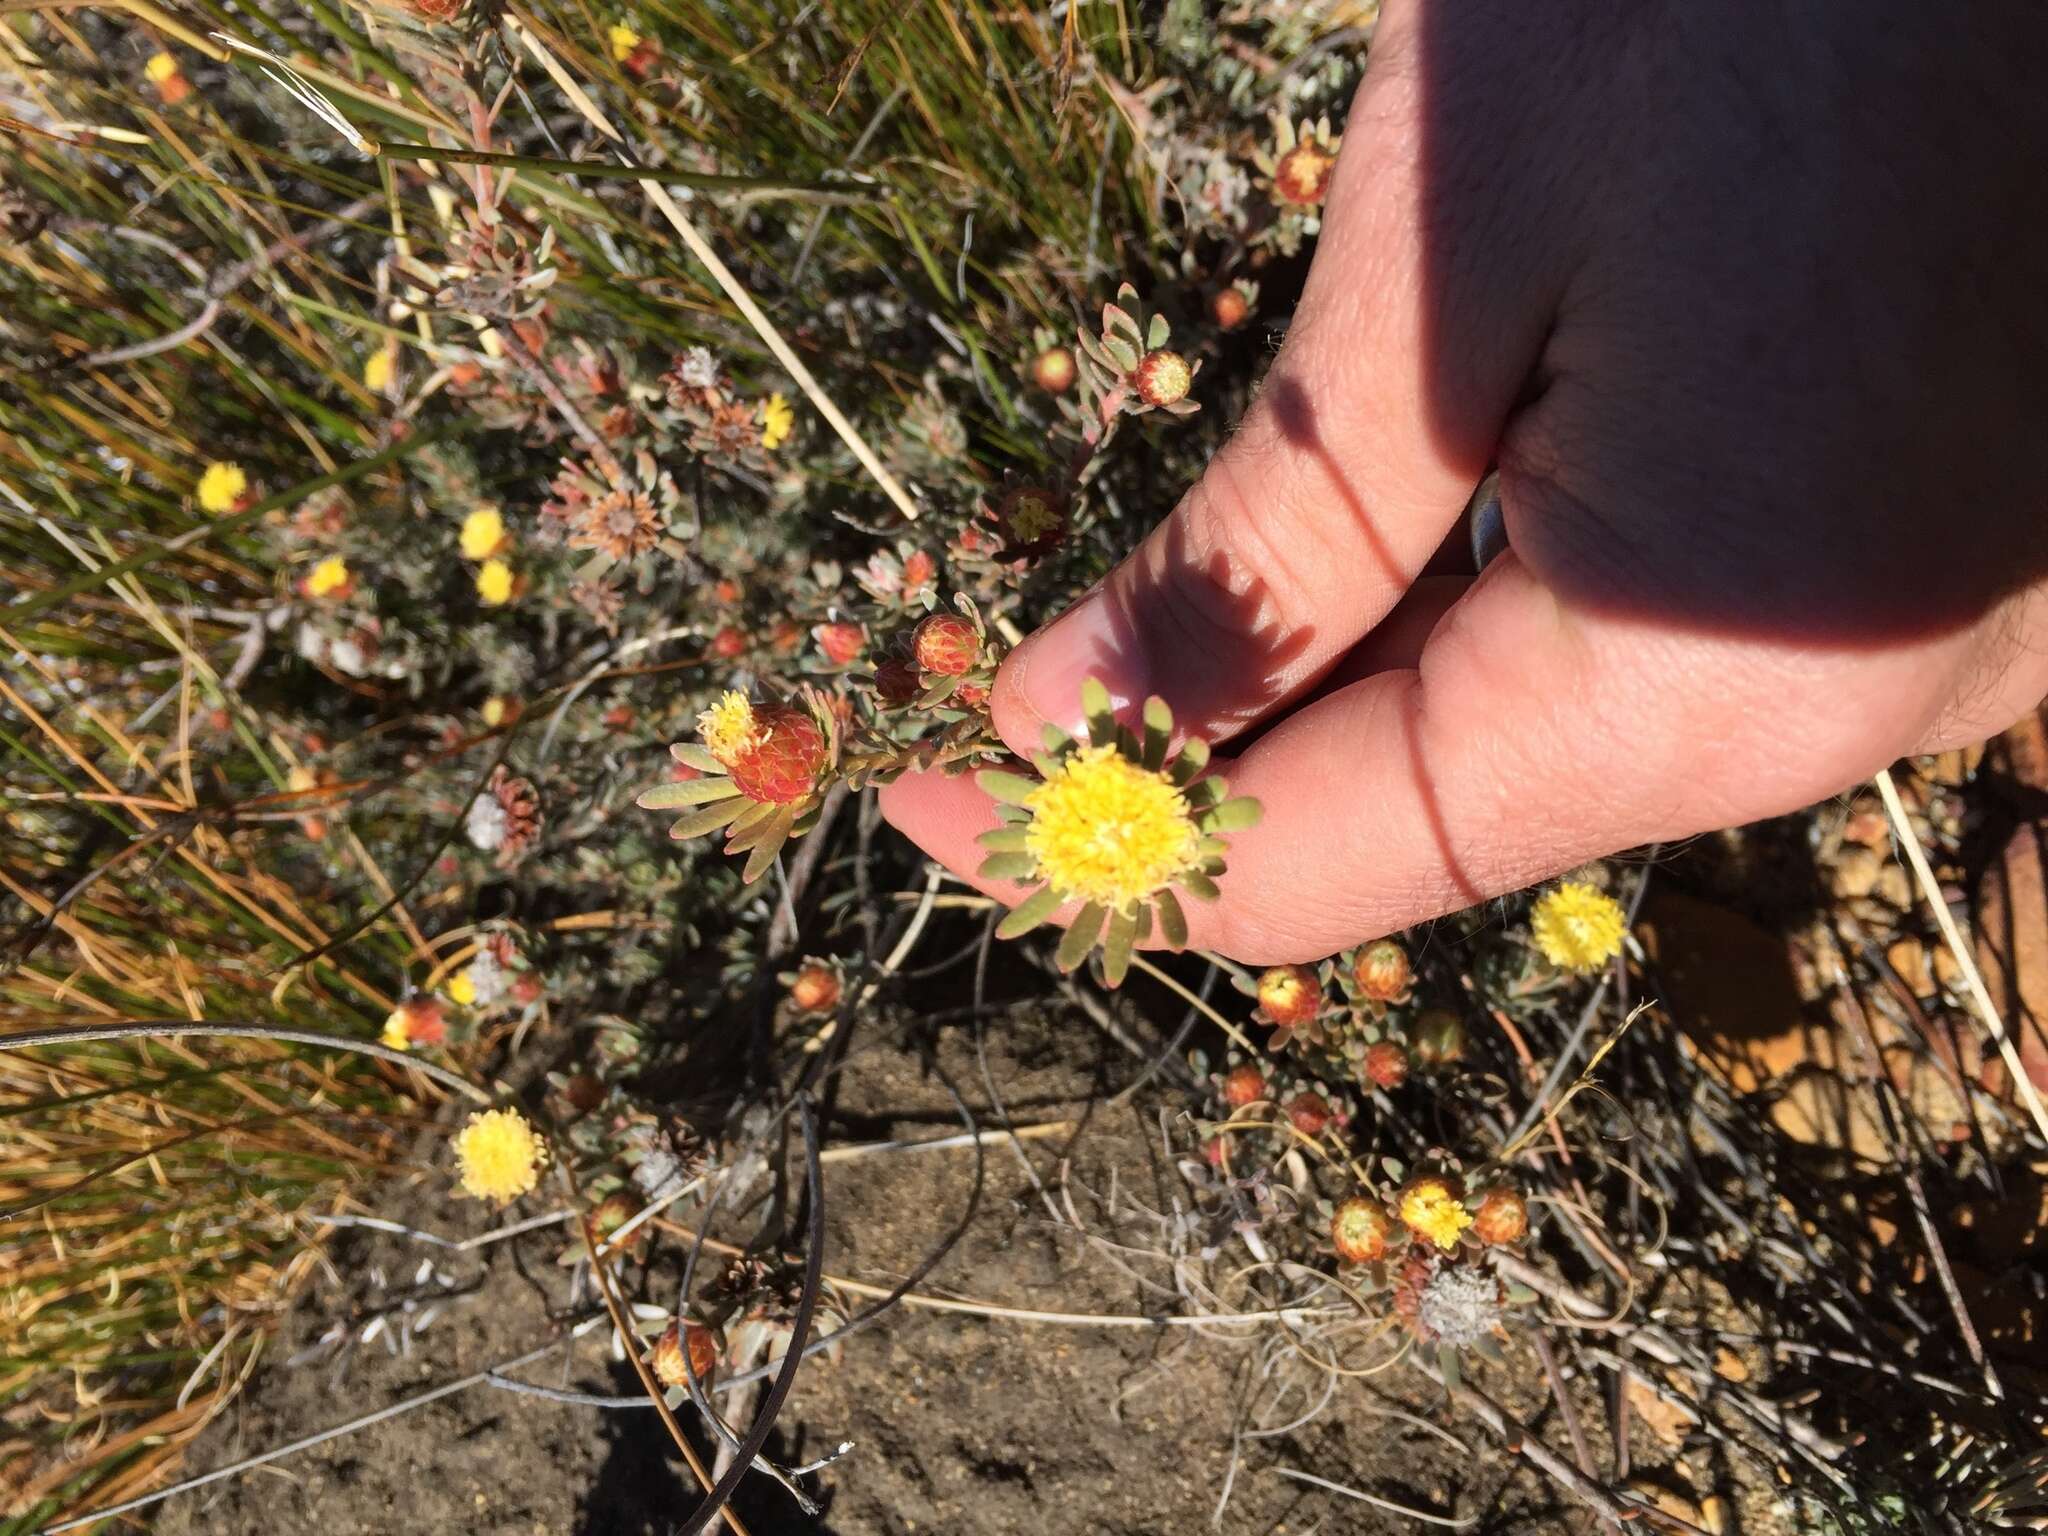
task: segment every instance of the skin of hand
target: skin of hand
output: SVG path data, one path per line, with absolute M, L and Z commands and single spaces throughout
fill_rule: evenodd
M 1219 902 L 1188 904 L 1194 943 L 1251 964 L 1309 960 L 1627 848 L 1784 813 L 1844 789 L 1900 756 L 1970 742 L 2010 725 L 2048 693 L 2048 221 L 2041 202 L 2048 138 L 2048 10 L 2032 6 L 1882 7 L 1845 3 L 1388 0 L 1350 116 L 1313 266 L 1285 344 L 1235 435 L 1171 514 L 1113 574 L 1006 659 L 992 698 L 995 726 L 1015 751 L 1035 749 L 1042 720 L 1076 726 L 1080 681 L 1099 675 L 1121 703 L 1162 694 L 1182 728 L 1215 741 L 1233 790 L 1264 801 L 1263 823 L 1234 837 Z M 992 813 L 972 780 L 920 775 L 884 791 L 885 814 L 927 852 L 970 875 Z M 1510 547 L 1475 579 L 1441 572 L 1467 497 L 1495 462 Z

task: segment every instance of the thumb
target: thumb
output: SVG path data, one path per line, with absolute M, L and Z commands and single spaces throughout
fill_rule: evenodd
M 1099 677 L 1120 709 L 1156 692 L 1190 732 L 1226 739 L 1302 694 L 1399 600 L 1464 507 L 1546 332 L 1550 309 L 1523 242 L 1512 273 L 1481 253 L 1500 247 L 1485 238 L 1461 243 L 1457 230 L 1497 227 L 1483 176 L 1449 178 L 1454 194 L 1437 193 L 1422 142 L 1422 86 L 1411 19 L 1390 8 L 1347 125 L 1314 262 L 1288 339 L 1236 434 L 1174 510 L 1108 578 L 1010 656 L 998 677 L 991 705 L 997 730 L 1015 751 L 1037 750 L 1043 723 L 1075 728 L 1082 681 Z

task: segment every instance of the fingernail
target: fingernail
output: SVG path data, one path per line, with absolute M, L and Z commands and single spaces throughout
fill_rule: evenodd
M 1079 735 L 1085 724 L 1081 701 L 1082 683 L 1094 677 L 1109 691 L 1113 709 L 1121 716 L 1149 691 L 1144 660 L 1135 631 L 1117 620 L 1114 604 L 1098 590 L 1087 595 L 1047 629 L 1028 640 L 1013 659 L 1013 694 L 1031 718 L 998 723 L 1013 749 L 1039 750 L 1039 726 L 1049 722 L 1071 735 Z

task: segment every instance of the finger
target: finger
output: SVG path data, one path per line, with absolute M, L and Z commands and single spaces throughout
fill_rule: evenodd
M 1565 606 L 1511 554 L 1494 563 L 1433 630 L 1416 669 L 1382 672 L 1301 708 L 1248 748 L 1230 769 L 1231 790 L 1264 803 L 1261 825 L 1233 838 L 1221 899 L 1209 912 L 1211 943 L 1243 962 L 1303 961 L 1524 886 L 1615 850 L 1790 811 L 1866 777 L 1934 721 L 1973 640 L 1965 633 L 1858 652 L 1691 632 Z
M 972 775 L 909 774 L 881 788 L 880 804 L 886 818 L 931 857 L 948 866 L 979 891 L 1012 906 L 1030 892 L 1029 885 L 981 879 L 976 872 L 988 853 L 975 839 L 998 826 L 994 802 L 973 783 Z M 1386 619 L 1333 670 L 1322 686 L 1333 688 L 1391 669 L 1414 668 L 1432 628 L 1469 585 L 1468 577 L 1424 577 Z M 1217 936 L 1207 908 L 1196 902 L 1184 903 L 1192 946 L 1210 947 Z M 1217 758 L 1218 772 L 1235 772 L 1228 760 Z
M 1099 676 L 1122 704 L 1160 693 L 1187 729 L 1219 741 L 1301 694 L 1390 609 L 1429 559 L 1484 471 L 1503 421 L 1540 349 L 1561 279 L 1527 240 L 1504 234 L 1491 178 L 1457 174 L 1442 163 L 1443 145 L 1423 143 L 1423 84 L 1413 15 L 1390 4 L 1348 122 L 1315 260 L 1287 341 L 1238 431 L 1172 513 L 1099 588 L 1012 654 L 997 681 L 993 709 L 998 732 L 1018 751 L 1035 749 L 1043 722 L 1075 726 L 1082 680 Z

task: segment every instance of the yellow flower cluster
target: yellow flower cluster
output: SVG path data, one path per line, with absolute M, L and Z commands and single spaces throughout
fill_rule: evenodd
M 1626 917 L 1617 901 L 1590 885 L 1566 881 L 1545 892 L 1532 907 L 1531 928 L 1537 948 L 1554 967 L 1577 974 L 1595 973 L 1620 953 L 1626 933 Z
M 1129 911 L 1198 865 L 1201 839 L 1185 796 L 1162 771 L 1143 768 L 1107 743 L 1078 749 L 1022 802 L 1031 815 L 1024 843 L 1048 884 L 1062 894 L 1115 911 Z
M 499 508 L 483 504 L 471 511 L 465 518 L 459 535 L 460 549 L 464 558 L 474 561 L 486 560 L 499 553 L 506 540 L 505 524 Z
M 159 52 L 152 55 L 145 63 L 145 75 L 152 83 L 160 85 L 182 72 L 181 67 L 176 57 L 168 52 Z
M 514 575 L 509 565 L 498 559 L 488 559 L 479 566 L 475 580 L 476 591 L 480 600 L 488 606 L 502 605 L 512 597 L 515 586 Z
M 1445 1252 L 1457 1249 L 1461 1234 L 1472 1225 L 1473 1217 L 1454 1188 L 1444 1178 L 1424 1177 L 1414 1181 L 1401 1192 L 1397 1213 L 1404 1226 L 1417 1235 L 1427 1239 Z
M 473 1114 L 454 1142 L 462 1190 L 470 1196 L 504 1203 L 530 1192 L 536 1186 L 541 1168 L 548 1162 L 548 1149 L 540 1136 L 516 1110 L 508 1108 Z
M 304 590 L 308 596 L 318 599 L 344 593 L 353 578 L 345 560 L 338 556 L 329 556 L 316 564 L 306 579 Z
M 784 396 L 776 391 L 761 402 L 759 412 L 762 425 L 761 444 L 765 450 L 774 451 L 790 436 L 794 423 L 794 411 Z
M 1028 544 L 1054 531 L 1059 526 L 1061 519 L 1060 512 L 1047 496 L 1034 490 L 1020 496 L 1010 510 L 1008 520 L 1011 531 L 1017 541 Z
M 363 367 L 361 376 L 364 387 L 374 393 L 381 394 L 388 389 L 396 371 L 396 345 L 386 345 L 371 353 Z
M 608 28 L 608 41 L 614 62 L 625 63 L 641 45 L 642 39 L 632 28 L 621 23 L 615 23 Z
M 215 515 L 233 511 L 248 489 L 248 479 L 245 471 L 237 463 L 217 461 L 209 464 L 199 480 L 196 490 L 197 501 L 202 510 Z
M 745 752 L 759 745 L 763 737 L 750 702 L 744 693 L 728 690 L 715 703 L 699 715 L 698 726 L 704 745 L 719 762 L 728 764 Z

